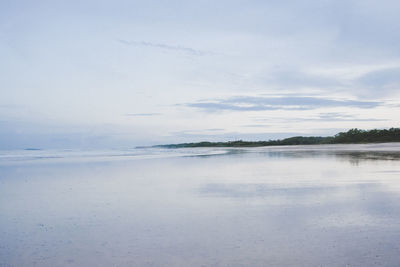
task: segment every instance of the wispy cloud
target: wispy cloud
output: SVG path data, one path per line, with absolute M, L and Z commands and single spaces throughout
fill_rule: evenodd
M 169 134 L 174 137 L 181 142 L 187 142 L 210 141 L 221 141 L 244 140 L 261 140 L 278 139 L 301 135 L 307 135 L 307 133 L 297 132 L 290 132 L 292 131 L 284 132 L 269 132 L 265 133 L 249 132 L 243 133 L 241 132 L 229 131 L 209 133 L 204 132 L 197 132 L 179 131 L 177 132 L 170 132 Z
M 345 121 L 354 122 L 361 122 L 384 121 L 388 121 L 385 119 L 371 118 L 359 117 L 354 115 L 343 113 L 339 113 L 333 112 L 331 113 L 320 113 L 315 116 L 311 117 L 298 117 L 294 118 L 286 117 L 278 118 L 280 117 L 266 118 L 256 118 L 255 121 L 262 123 L 260 124 L 252 124 L 242 126 L 244 127 L 253 127 L 258 128 L 256 127 L 262 128 L 269 127 L 269 125 L 261 124 L 267 122 L 272 123 L 290 123 L 315 121 L 318 122 L 323 122 L 325 121 L 330 122 L 334 121 L 337 122 L 341 121 L 341 122 Z
M 326 121 L 386 121 L 386 119 L 368 118 L 361 118 L 353 115 L 340 113 L 320 113 L 318 118 L 313 119 L 313 120 Z
M 129 41 L 121 39 L 116 40 L 122 44 L 132 46 L 141 46 L 160 49 L 174 51 L 180 52 L 191 55 L 198 56 L 212 55 L 216 54 L 214 52 L 196 49 L 179 45 L 173 45 L 161 43 L 156 43 L 144 41 Z
M 225 110 L 236 111 L 252 111 L 275 110 L 308 110 L 326 107 L 344 107 L 367 108 L 373 108 L 382 104 L 378 101 L 362 101 L 346 99 L 335 99 L 306 96 L 289 96 L 269 97 L 259 96 L 261 97 L 247 96 L 238 96 L 225 99 L 216 99 L 208 101 L 201 101 L 194 103 L 190 103 L 184 104 L 187 106 L 201 109 L 205 111 L 221 111 Z
M 162 113 L 127 113 L 129 114 L 125 114 L 125 116 L 136 117 L 140 117 L 155 116 L 162 115 Z

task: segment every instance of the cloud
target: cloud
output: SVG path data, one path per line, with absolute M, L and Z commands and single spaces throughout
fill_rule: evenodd
M 162 115 L 162 113 L 129 113 L 124 115 L 126 116 L 139 117 L 154 116 Z
M 155 43 L 144 41 L 129 41 L 120 39 L 116 40 L 122 44 L 132 46 L 141 46 L 160 49 L 173 51 L 182 52 L 186 54 L 197 56 L 201 56 L 210 55 L 216 54 L 214 52 L 195 49 L 194 48 L 186 47 L 178 45 L 174 45 L 159 43 Z
M 373 95 L 383 95 L 391 93 L 400 91 L 400 67 L 396 67 L 392 68 L 388 68 L 369 72 L 360 77 L 356 82 L 363 91 L 369 91 Z
M 340 113 L 321 113 L 320 115 L 319 113 L 319 118 L 312 119 L 308 119 L 308 120 L 327 121 L 387 121 L 386 119 L 366 118 L 360 118 L 353 115 Z
M 383 104 L 378 101 L 364 101 L 336 99 L 332 99 L 319 97 L 303 96 L 290 96 L 268 97 L 240 96 L 223 99 L 217 99 L 208 101 L 184 104 L 187 106 L 201 109 L 205 111 L 222 111 L 226 110 L 235 111 L 252 111 L 275 110 L 309 110 L 326 107 L 344 107 L 367 108 L 373 108 Z
M 290 69 L 292 68 L 284 69 L 280 68 L 276 70 L 269 71 L 267 76 L 263 79 L 266 84 L 272 85 L 276 85 L 280 87 L 291 88 L 307 87 L 318 88 L 324 88 L 339 87 L 343 86 L 343 81 L 342 81 L 336 77 L 329 75 L 318 73 L 307 72 L 299 69 Z
M 261 122 L 261 124 L 250 124 L 241 126 L 244 127 L 260 128 L 271 127 L 268 125 L 262 124 L 266 122 L 273 123 L 281 123 L 314 122 L 346 122 L 344 121 L 353 122 L 366 122 L 387 121 L 387 119 L 367 118 L 358 117 L 350 114 L 342 113 L 337 113 L 333 112 L 331 113 L 321 113 L 316 116 L 312 117 L 301 117 L 291 118 L 287 117 L 277 118 L 278 117 L 272 118 L 258 118 L 254 121 Z
M 308 133 L 291 131 L 289 132 L 264 132 L 266 133 L 249 132 L 245 133 L 225 130 L 220 132 L 210 132 L 208 133 L 200 131 L 186 131 L 170 132 L 171 137 L 171 142 L 176 143 L 197 142 L 206 141 L 217 142 L 222 141 L 243 140 L 254 141 L 275 139 L 279 139 L 286 138 L 294 136 L 303 135 L 308 135 Z
M 21 109 L 26 108 L 26 105 L 22 105 L 10 104 L 0 104 L 0 109 Z

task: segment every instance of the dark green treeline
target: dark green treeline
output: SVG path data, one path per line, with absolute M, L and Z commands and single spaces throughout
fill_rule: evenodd
M 395 128 L 385 129 L 361 130 L 356 128 L 348 131 L 339 133 L 334 136 L 326 137 L 306 137 L 300 136 L 292 137 L 280 140 L 258 141 L 241 141 L 243 140 L 224 142 L 200 142 L 194 143 L 172 144 L 156 146 L 156 147 L 173 148 L 198 147 L 252 147 L 265 146 L 288 145 L 300 145 L 323 144 L 351 144 L 370 143 L 393 142 L 400 142 L 400 128 Z

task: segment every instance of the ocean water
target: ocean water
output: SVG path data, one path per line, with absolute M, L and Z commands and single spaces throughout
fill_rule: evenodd
M 389 144 L 294 146 L 248 148 L 208 148 L 174 149 L 147 148 L 126 150 L 89 151 L 69 150 L 42 150 L 0 151 L 0 266 L 312 266 L 400 266 L 400 143 Z

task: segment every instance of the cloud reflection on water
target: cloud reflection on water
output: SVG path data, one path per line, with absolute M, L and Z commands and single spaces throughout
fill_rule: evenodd
M 156 152 L 156 157 L 137 155 L 111 157 L 108 151 L 100 160 L 93 156 L 93 161 L 75 160 L 70 162 L 40 159 L 31 164 L 21 161 L 1 165 L 0 210 L 0 256 L 7 266 L 68 266 L 72 264 L 79 266 L 263 266 L 368 266 L 373 265 L 396 266 L 399 261 L 400 219 L 400 162 L 397 158 L 396 145 L 381 145 L 282 147 L 231 149 L 187 149 Z M 355 158 L 360 164 L 351 164 Z

